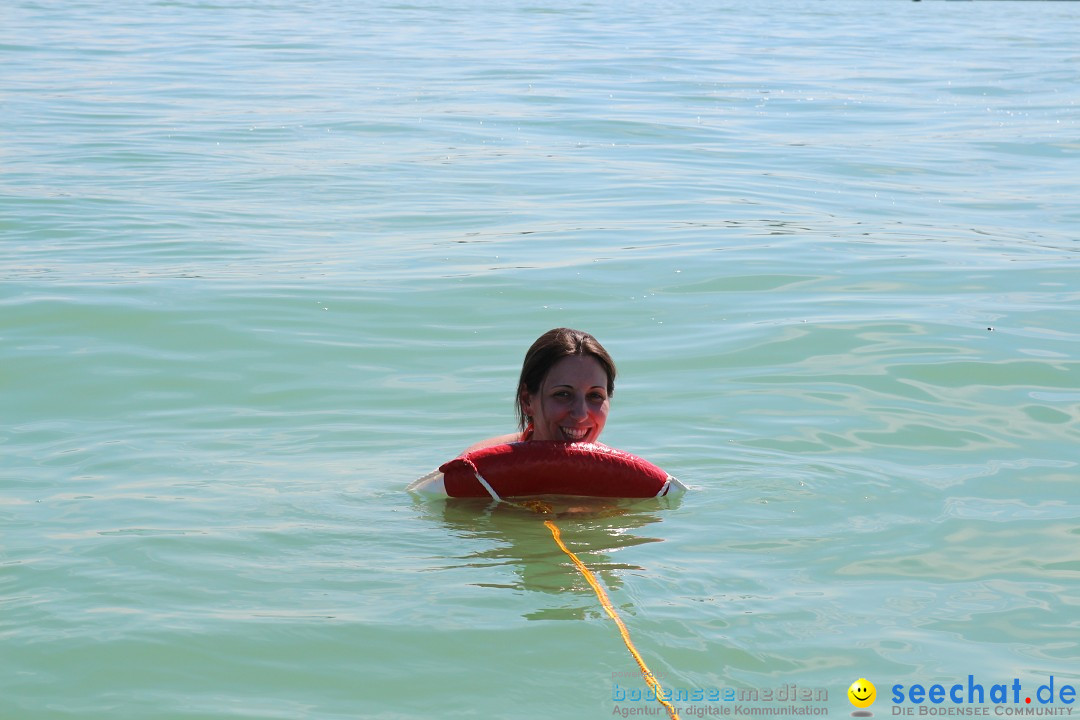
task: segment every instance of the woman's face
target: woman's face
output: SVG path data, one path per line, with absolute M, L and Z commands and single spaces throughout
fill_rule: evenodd
M 533 439 L 572 442 L 597 442 L 606 422 L 610 401 L 607 391 L 608 378 L 601 364 L 591 355 L 565 357 L 554 364 L 545 377 L 538 392 L 534 394 L 523 391 L 522 404 L 526 414 L 532 417 L 534 429 Z

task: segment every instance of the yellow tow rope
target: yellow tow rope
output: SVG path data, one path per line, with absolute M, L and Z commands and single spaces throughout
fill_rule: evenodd
M 628 629 L 616 611 L 606 592 L 594 575 L 578 556 L 562 542 L 560 529 L 550 520 L 545 520 L 544 524 L 549 529 L 556 544 L 571 560 L 592 588 L 608 616 L 615 622 L 625 644 L 638 666 L 647 684 L 653 691 L 658 702 L 665 707 L 672 720 L 679 720 L 679 716 L 674 706 L 664 698 L 664 690 L 648 667 L 632 641 Z M 528 501 L 519 505 L 539 513 L 551 513 L 551 508 L 541 501 Z

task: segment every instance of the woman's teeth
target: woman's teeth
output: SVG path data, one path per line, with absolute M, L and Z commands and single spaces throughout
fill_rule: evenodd
M 588 433 L 588 429 L 574 429 L 565 427 L 561 427 L 560 429 L 565 437 L 572 442 L 577 442 L 583 440 Z

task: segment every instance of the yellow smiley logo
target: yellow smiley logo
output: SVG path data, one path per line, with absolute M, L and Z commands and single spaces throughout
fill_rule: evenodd
M 848 692 L 848 697 L 853 706 L 860 708 L 866 708 L 873 704 L 876 698 L 876 689 L 874 685 L 864 678 L 860 678 L 849 687 Z

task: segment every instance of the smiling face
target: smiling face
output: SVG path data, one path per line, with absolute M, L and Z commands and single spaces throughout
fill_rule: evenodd
M 525 413 L 532 418 L 534 429 L 533 439 L 569 442 L 597 442 L 606 422 L 610 401 L 607 390 L 608 378 L 602 366 L 593 356 L 577 355 L 562 358 L 552 366 L 535 394 L 522 390 L 521 401 Z
M 873 703 L 876 698 L 876 689 L 874 685 L 864 678 L 861 678 L 849 687 L 848 694 L 849 700 L 855 707 L 862 708 L 868 707 Z

